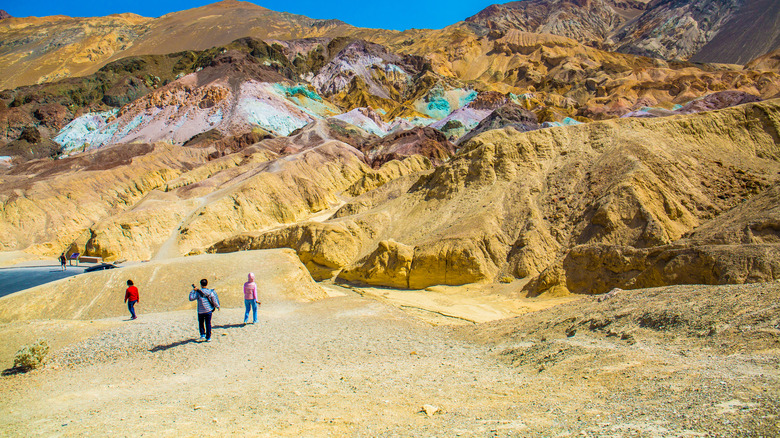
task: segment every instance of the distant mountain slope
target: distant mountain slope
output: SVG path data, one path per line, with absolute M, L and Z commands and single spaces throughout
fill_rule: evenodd
M 126 14 L 90 18 L 50 17 L 7 18 L 0 20 L 0 90 L 92 74 L 109 62 L 131 56 L 173 53 L 188 50 L 203 50 L 246 37 L 281 42 L 294 39 L 339 38 L 360 39 L 380 44 L 399 54 L 413 54 L 437 62 L 437 53 L 448 52 L 445 62 L 453 65 L 454 71 L 437 71 L 446 76 L 473 78 L 466 60 L 482 47 L 524 33 L 522 45 L 544 44 L 551 34 L 567 37 L 596 48 L 664 59 L 693 59 L 697 61 L 741 63 L 778 48 L 780 9 L 776 0 L 671 0 L 648 2 L 644 0 L 530 0 L 490 6 L 474 16 L 440 30 L 413 29 L 402 32 L 387 30 L 358 28 L 334 19 L 319 20 L 299 15 L 273 11 L 248 2 L 225 0 L 220 2 L 155 18 Z M 488 52 L 495 60 L 502 52 Z M 496 77 L 500 82 L 506 72 Z
M 192 9 L 171 13 L 150 21 L 142 33 L 121 56 L 145 54 L 162 54 L 186 50 L 204 50 L 215 46 L 227 44 L 236 39 L 249 36 L 259 39 L 292 39 L 306 37 L 328 36 L 335 37 L 352 33 L 356 28 L 338 20 L 316 20 L 305 16 L 273 11 L 252 3 L 235 0 L 224 0 L 219 2 Z
M 639 17 L 623 26 L 613 34 L 611 47 L 621 52 L 667 59 L 688 59 L 696 53 L 724 28 L 725 24 L 743 7 L 745 0 L 662 0 L 651 3 L 649 8 Z M 735 60 L 728 58 L 718 58 L 713 62 L 734 63 Z
M 0 89 L 7 89 L 93 73 L 108 61 L 113 55 L 126 49 L 143 31 L 144 25 L 151 19 L 132 14 L 123 14 L 104 17 L 88 18 L 74 18 L 62 16 L 45 17 L 9 18 L 0 21 Z
M 744 6 L 723 25 L 720 32 L 711 39 L 701 50 L 691 57 L 691 61 L 704 62 L 721 62 L 725 61 L 733 63 L 744 64 L 757 57 L 780 48 L 780 3 L 776 0 L 746 0 Z
M 619 52 L 665 59 L 689 59 L 700 62 L 736 63 L 743 64 L 756 57 L 780 47 L 780 4 L 775 0 L 658 0 L 650 2 L 605 0 L 530 0 L 490 6 L 474 16 L 467 18 L 466 22 L 494 32 L 503 33 L 511 29 L 539 33 L 548 33 L 568 37 L 589 45 Z
M 0 89 L 8 89 L 75 76 L 82 76 L 93 73 L 108 62 L 130 56 L 172 53 L 187 50 L 203 50 L 249 36 L 259 39 L 290 39 L 321 36 L 334 37 L 347 35 L 363 37 L 380 33 L 395 35 L 398 31 L 359 29 L 338 20 L 316 20 L 303 16 L 269 10 L 251 3 L 234 0 L 225 0 L 220 2 L 188 10 L 171 13 L 158 18 L 147 18 L 132 14 L 126 14 L 89 18 L 73 18 L 64 16 L 15 18 L 0 21 Z
M 610 35 L 613 30 L 640 14 L 646 7 L 645 2 L 637 0 L 620 1 L 610 0 L 526 0 L 492 5 L 473 16 L 466 19 L 467 23 L 476 24 L 493 30 L 504 31 L 512 29 L 535 33 L 546 33 L 568 37 L 586 43 L 598 45 Z

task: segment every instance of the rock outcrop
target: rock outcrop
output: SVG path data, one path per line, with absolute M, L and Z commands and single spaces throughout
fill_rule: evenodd
M 780 71 L 780 49 L 778 49 L 762 55 L 752 60 L 745 65 L 746 70 L 747 69 Z
M 525 132 L 541 128 L 537 115 L 529 111 L 523 109 L 518 105 L 512 103 L 508 103 L 492 112 L 488 117 L 484 119 L 474 128 L 458 140 L 458 144 L 464 144 L 473 137 L 484 132 L 496 129 L 511 127 L 521 132 Z
M 390 134 L 381 139 L 366 145 L 364 150 L 368 161 L 372 167 L 377 168 L 386 163 L 393 160 L 399 160 L 414 155 L 420 155 L 426 157 L 434 166 L 438 166 L 451 157 L 455 152 L 455 145 L 448 141 L 444 134 L 437 130 L 429 127 L 419 128 L 401 131 Z

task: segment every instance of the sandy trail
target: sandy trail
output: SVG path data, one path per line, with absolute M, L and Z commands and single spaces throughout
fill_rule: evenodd
M 4 435 L 22 435 L 147 434 L 177 436 L 192 434 L 265 434 L 269 436 L 331 433 L 371 435 L 450 424 L 449 418 L 473 431 L 485 428 L 481 413 L 507 410 L 524 378 L 487 355 L 485 349 L 452 339 L 446 331 L 416 320 L 389 306 L 350 295 L 306 305 L 282 303 L 262 307 L 259 324 L 242 326 L 242 309 L 228 309 L 217 313 L 212 343 L 194 342 L 197 332 L 194 312 L 188 311 L 143 315 L 135 323 L 112 318 L 115 327 L 64 349 L 46 370 L 1 379 L 4 396 L 0 404 L 0 431 Z M 419 412 L 424 404 L 437 405 L 449 413 L 430 418 Z

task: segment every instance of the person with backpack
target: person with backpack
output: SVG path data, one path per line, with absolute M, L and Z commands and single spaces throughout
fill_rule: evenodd
M 193 290 L 189 293 L 189 301 L 198 301 L 197 307 L 200 338 L 208 343 L 211 338 L 211 323 L 213 311 L 220 308 L 219 300 L 215 291 L 206 287 L 208 283 L 207 279 L 200 279 L 200 288 L 196 288 L 194 284 L 192 286 Z

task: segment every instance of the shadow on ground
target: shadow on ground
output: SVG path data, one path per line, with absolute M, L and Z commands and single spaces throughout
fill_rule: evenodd
M 32 370 L 32 368 L 26 367 L 13 367 L 2 371 L 2 376 L 9 376 L 26 373 Z
M 198 341 L 194 339 L 186 339 L 188 340 L 179 341 L 168 344 L 160 345 L 154 347 L 149 350 L 151 352 L 156 352 L 165 351 L 172 348 L 191 343 L 198 343 Z
M 212 330 L 217 329 L 226 329 L 239 328 L 243 327 L 248 324 L 238 323 L 236 324 L 230 324 L 216 325 L 212 326 Z

